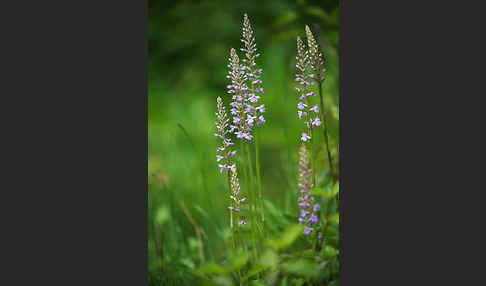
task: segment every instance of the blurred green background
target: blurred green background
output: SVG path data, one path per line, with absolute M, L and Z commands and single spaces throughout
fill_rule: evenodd
M 321 1 L 274 0 L 270 1 L 163 1 L 149 0 L 149 97 L 148 101 L 149 171 L 149 285 L 192 285 L 196 278 L 189 273 L 200 264 L 197 248 L 196 232 L 181 203 L 198 226 L 202 236 L 205 260 L 223 260 L 229 237 L 226 181 L 219 173 L 215 159 L 217 142 L 214 136 L 215 126 L 216 97 L 221 96 L 227 106 L 231 98 L 225 91 L 229 80 L 225 78 L 230 47 L 240 48 L 241 29 L 244 12 L 248 13 L 255 34 L 258 51 L 261 55 L 257 61 L 257 66 L 264 69 L 262 78 L 265 93 L 260 101 L 266 105 L 266 122 L 260 133 L 260 145 L 263 189 L 265 198 L 282 214 L 297 217 L 296 187 L 297 153 L 303 122 L 297 119 L 297 100 L 294 77 L 295 71 L 296 37 L 300 36 L 305 39 L 304 25 L 309 25 L 324 55 L 327 76 L 323 86 L 327 119 L 330 125 L 330 144 L 337 164 L 338 128 L 338 78 L 339 12 L 337 0 Z

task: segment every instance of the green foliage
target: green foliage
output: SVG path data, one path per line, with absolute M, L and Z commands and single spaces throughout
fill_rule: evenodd
M 270 246 L 277 250 L 282 250 L 286 249 L 293 244 L 298 237 L 303 233 L 304 227 L 301 225 L 297 224 L 290 227 L 283 233 L 281 237 L 274 239 L 269 240 L 268 243 Z

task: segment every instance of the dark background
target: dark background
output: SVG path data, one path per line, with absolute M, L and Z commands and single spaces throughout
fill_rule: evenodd
M 147 197 L 146 79 L 147 65 L 147 2 L 85 1 L 77 5 L 60 1 L 26 2 L 4 1 L 1 5 L 3 39 L 1 47 L 3 80 L 0 86 L 2 97 L 2 168 L 1 193 L 3 274 L 0 278 L 5 285 L 23 284 L 78 285 L 96 284 L 142 285 L 147 283 Z M 472 5 L 479 2 L 410 1 L 401 3 L 386 1 L 340 1 L 341 84 L 340 89 L 340 140 L 341 166 L 341 285 L 371 284 L 376 285 L 475 285 L 484 281 L 482 257 L 484 250 L 482 185 L 484 185 L 481 164 L 484 160 L 483 117 L 482 105 L 484 55 L 482 7 Z

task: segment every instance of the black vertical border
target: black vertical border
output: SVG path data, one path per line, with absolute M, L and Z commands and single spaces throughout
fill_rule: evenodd
M 1 69 L 4 76 L 0 86 L 2 97 L 2 135 L 2 163 L 1 197 L 2 225 L 2 258 L 7 266 L 0 277 L 0 285 L 147 285 L 147 208 L 148 128 L 147 115 L 148 1 L 92 1 L 75 2 L 55 1 L 34 1 L 30 3 L 10 1 L 1 2 L 2 23 Z

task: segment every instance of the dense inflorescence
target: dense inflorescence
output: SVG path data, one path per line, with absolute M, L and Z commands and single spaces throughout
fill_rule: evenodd
M 319 205 L 313 196 L 309 194 L 309 190 L 315 186 L 311 182 L 312 169 L 309 166 L 309 160 L 305 144 L 302 144 L 299 153 L 299 162 L 298 185 L 300 196 L 298 199 L 299 205 L 301 212 L 299 219 L 299 223 L 307 225 L 304 230 L 304 234 L 308 235 L 315 230 L 319 229 L 319 220 L 316 214 L 319 210 Z
M 299 119 L 303 119 L 305 123 L 306 129 L 301 135 L 301 141 L 306 142 L 312 139 L 312 129 L 317 126 L 321 126 L 321 121 L 319 117 L 319 109 L 317 104 L 311 106 L 308 98 L 316 95 L 314 91 L 309 91 L 309 87 L 316 83 L 312 80 L 315 74 L 307 72 L 310 64 L 309 52 L 306 50 L 305 46 L 300 37 L 297 37 L 297 54 L 296 61 L 297 59 L 296 68 L 297 70 L 295 80 L 299 83 L 300 87 L 295 88 L 299 95 L 299 101 L 297 106 Z
M 227 78 L 231 79 L 231 84 L 227 86 L 229 94 L 232 94 L 233 103 L 232 101 L 230 104 L 232 108 L 231 113 L 233 116 L 232 124 L 230 128 L 229 132 L 236 134 L 237 139 L 243 138 L 249 141 L 253 139 L 253 137 L 250 133 L 252 120 L 253 118 L 251 113 L 253 110 L 249 108 L 250 104 L 248 104 L 249 98 L 248 90 L 250 90 L 246 82 L 248 78 L 247 74 L 244 71 L 237 54 L 234 48 L 231 47 L 228 68 L 229 66 L 229 71 Z
M 231 169 L 231 187 L 232 193 L 230 197 L 234 202 L 234 206 L 229 206 L 228 208 L 237 212 L 240 212 L 240 206 L 245 200 L 246 202 L 246 198 L 239 198 L 240 187 L 237 175 L 237 172 L 236 168 L 232 168 L 234 169 Z M 247 223 L 243 220 L 242 220 L 238 223 L 242 224 L 246 224 Z
M 221 173 L 226 170 L 235 169 L 236 165 L 232 162 L 231 157 L 235 156 L 236 151 L 228 148 L 234 144 L 231 139 L 226 136 L 228 132 L 227 128 L 229 119 L 228 119 L 222 99 L 219 96 L 217 99 L 217 111 L 216 113 L 217 119 L 216 123 L 217 131 L 214 135 L 221 139 L 221 145 L 217 148 L 217 152 L 216 159 Z
M 319 52 L 318 45 L 309 27 L 306 25 L 305 29 L 306 31 L 306 35 L 308 43 L 309 53 L 310 54 L 309 59 L 309 63 L 313 72 L 314 72 L 313 77 L 318 83 L 320 83 L 325 80 L 324 73 L 325 71 L 323 58 L 322 53 Z
M 256 59 L 261 55 L 256 52 L 257 51 L 255 39 L 251 25 L 247 14 L 245 12 L 244 16 L 241 41 L 245 46 L 239 50 L 245 53 L 246 58 L 242 60 L 242 69 L 245 73 L 247 84 L 249 88 L 247 96 L 248 101 L 246 105 L 246 108 L 248 112 L 247 117 L 247 123 L 249 132 L 253 128 L 255 120 L 257 127 L 265 122 L 263 114 L 265 110 L 264 104 L 259 105 L 257 104 L 260 98 L 260 96 L 264 94 L 264 90 L 262 86 L 261 73 L 262 75 L 263 70 L 256 67 Z

